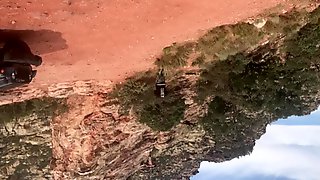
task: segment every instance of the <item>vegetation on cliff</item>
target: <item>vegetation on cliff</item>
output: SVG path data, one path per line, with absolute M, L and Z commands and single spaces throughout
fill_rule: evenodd
M 123 84 L 116 86 L 112 95 L 117 98 L 120 105 L 120 113 L 127 114 L 131 109 L 138 117 L 139 121 L 146 124 L 155 130 L 164 131 L 170 130 L 174 126 L 178 124 L 183 118 L 185 107 L 183 96 L 180 92 L 181 88 L 177 82 L 177 81 L 173 79 L 167 83 L 167 91 L 169 92 L 165 98 L 159 98 L 155 93 L 155 87 L 156 73 L 148 71 L 148 72 L 140 74 L 128 80 Z
M 316 109 L 319 103 L 320 77 L 320 20 L 320 7 L 310 13 L 303 10 L 294 10 L 283 15 L 270 15 L 264 26 L 258 30 L 252 25 L 244 23 L 216 28 L 197 41 L 194 50 L 201 58 L 193 65 L 199 65 L 201 74 L 195 84 L 196 94 L 195 101 L 201 104 L 207 104 L 207 114 L 203 117 L 191 117 L 199 119 L 199 123 L 205 131 L 205 135 L 201 141 L 191 143 L 187 141 L 173 144 L 164 151 L 153 156 L 156 167 L 152 169 L 143 169 L 133 175 L 131 179 L 146 178 L 152 178 L 159 179 L 163 176 L 180 179 L 189 177 L 197 171 L 189 166 L 199 166 L 201 161 L 210 161 L 219 162 L 228 160 L 248 154 L 252 151 L 256 140 L 264 133 L 267 125 L 279 118 L 285 118 L 292 115 L 305 115 Z M 243 39 L 233 39 L 228 34 L 234 35 L 241 34 L 242 30 L 250 35 L 242 34 Z M 189 125 L 191 129 L 199 128 L 199 125 Z M 198 154 L 190 150 L 198 146 Z M 268 43 L 258 46 L 262 39 Z M 205 42 L 202 38 L 208 38 Z M 188 61 L 188 57 L 183 58 Z M 223 35 L 218 36 L 219 32 Z M 229 37 L 225 39 L 220 37 Z
M 53 116 L 57 114 L 60 114 L 67 111 L 67 106 L 65 100 L 66 99 L 60 99 L 52 98 L 44 97 L 46 98 L 37 99 L 33 99 L 21 102 L 18 102 L 7 105 L 0 106 L 0 121 L 1 123 L 10 122 L 14 120 L 14 119 L 18 119 L 22 118 L 35 114 L 39 117 L 45 118 Z
M 239 111 L 251 112 L 264 111 L 274 118 L 286 117 L 293 114 L 303 115 L 306 104 L 303 99 L 307 96 L 313 96 L 317 93 L 319 79 L 318 75 L 319 35 L 319 27 L 318 20 L 320 16 L 319 8 L 310 13 L 303 9 L 294 9 L 282 15 L 272 14 L 249 23 L 242 22 L 232 25 L 226 25 L 214 28 L 194 42 L 176 43 L 163 49 L 163 55 L 156 62 L 156 66 L 165 68 L 169 74 L 168 79 L 169 93 L 167 97 L 163 99 L 154 96 L 154 84 L 156 77 L 156 70 L 140 74 L 131 78 L 123 84 L 116 87 L 114 93 L 114 97 L 118 98 L 120 105 L 127 113 L 130 109 L 137 114 L 140 122 L 145 123 L 155 130 L 169 130 L 180 122 L 187 107 L 184 103 L 182 90 L 187 87 L 176 79 L 184 75 L 185 70 L 177 71 L 178 67 L 188 66 L 192 64 L 200 69 L 200 75 L 194 88 L 196 92 L 195 101 L 200 104 L 207 103 L 207 99 L 217 97 Z M 210 117 L 218 117 L 219 113 L 210 113 L 210 109 L 217 106 L 211 106 L 215 101 L 208 103 Z M 208 121 L 205 117 L 201 122 Z
M 7 105 L 0 106 L 0 179 L 29 179 L 50 178 L 51 176 L 49 163 L 50 164 L 52 152 L 51 143 L 51 129 L 50 125 L 52 118 L 56 115 L 67 111 L 66 103 L 64 99 L 44 98 L 42 99 L 32 99 L 27 101 L 14 103 Z

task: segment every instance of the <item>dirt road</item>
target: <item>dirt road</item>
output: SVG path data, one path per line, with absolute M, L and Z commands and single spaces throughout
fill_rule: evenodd
M 174 42 L 196 38 L 205 30 L 218 25 L 230 23 L 255 15 L 284 1 L 284 0 L 198 0 L 110 0 L 106 1 L 100 0 L 52 0 L 48 1 L 40 0 L 2 0 L 0 8 L 0 29 L 8 29 L 12 31 L 0 32 L 0 40 L 10 35 L 18 35 L 28 42 L 34 51 L 41 54 L 44 60 L 43 65 L 38 68 L 38 74 L 33 83 L 40 84 L 48 84 L 75 80 L 100 79 L 108 79 L 114 81 L 118 81 L 135 72 L 144 70 L 153 66 L 154 56 L 160 53 L 162 48 Z

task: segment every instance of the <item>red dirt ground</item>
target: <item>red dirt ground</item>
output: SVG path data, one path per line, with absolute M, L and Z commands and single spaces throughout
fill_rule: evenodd
M 0 11 L 0 29 L 21 30 L 34 30 L 32 31 L 12 31 L 20 36 L 29 43 L 34 52 L 40 53 L 44 60 L 43 65 L 38 68 L 38 74 L 33 83 L 40 84 L 49 84 L 68 81 L 94 79 L 100 80 L 105 79 L 118 81 L 135 72 L 145 70 L 153 66 L 154 57 L 161 52 L 162 48 L 174 42 L 196 38 L 205 30 L 223 24 L 230 23 L 256 15 L 264 10 L 285 2 L 284 0 L 166 0 L 46 0 L 1 0 Z

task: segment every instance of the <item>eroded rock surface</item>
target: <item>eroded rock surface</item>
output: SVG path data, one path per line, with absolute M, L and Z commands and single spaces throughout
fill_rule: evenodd
M 70 97 L 68 101 L 70 108 L 68 113 L 58 117 L 53 122 L 53 139 L 54 177 L 58 179 L 80 178 L 85 179 L 98 179 L 102 178 L 113 179 L 122 179 L 131 174 L 138 168 L 141 162 L 147 159 L 157 136 L 147 126 L 140 124 L 133 118 L 126 116 L 121 117 L 114 111 L 111 110 L 115 107 L 105 107 L 101 108 L 99 104 L 104 101 L 97 95 L 92 96 L 80 96 Z
M 39 179 L 52 178 L 50 163 L 52 154 L 51 133 L 51 128 L 50 124 L 53 117 L 57 111 L 65 111 L 64 101 L 60 99 L 43 98 L 45 99 L 34 99 L 22 102 L 15 103 L 5 106 L 0 106 L 0 146 L 1 150 L 0 153 L 0 179 Z

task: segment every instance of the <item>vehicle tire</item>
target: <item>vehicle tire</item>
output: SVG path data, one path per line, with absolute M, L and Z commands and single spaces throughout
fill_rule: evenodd
M 32 74 L 31 72 L 32 76 L 31 74 L 33 80 L 34 77 L 35 79 L 36 73 L 37 75 L 37 70 L 32 70 Z
M 29 84 L 32 80 L 32 75 L 31 73 L 28 77 L 27 83 L 28 82 Z
M 11 73 L 10 81 L 11 80 L 13 82 L 17 81 L 16 80 L 17 72 L 15 71 Z

